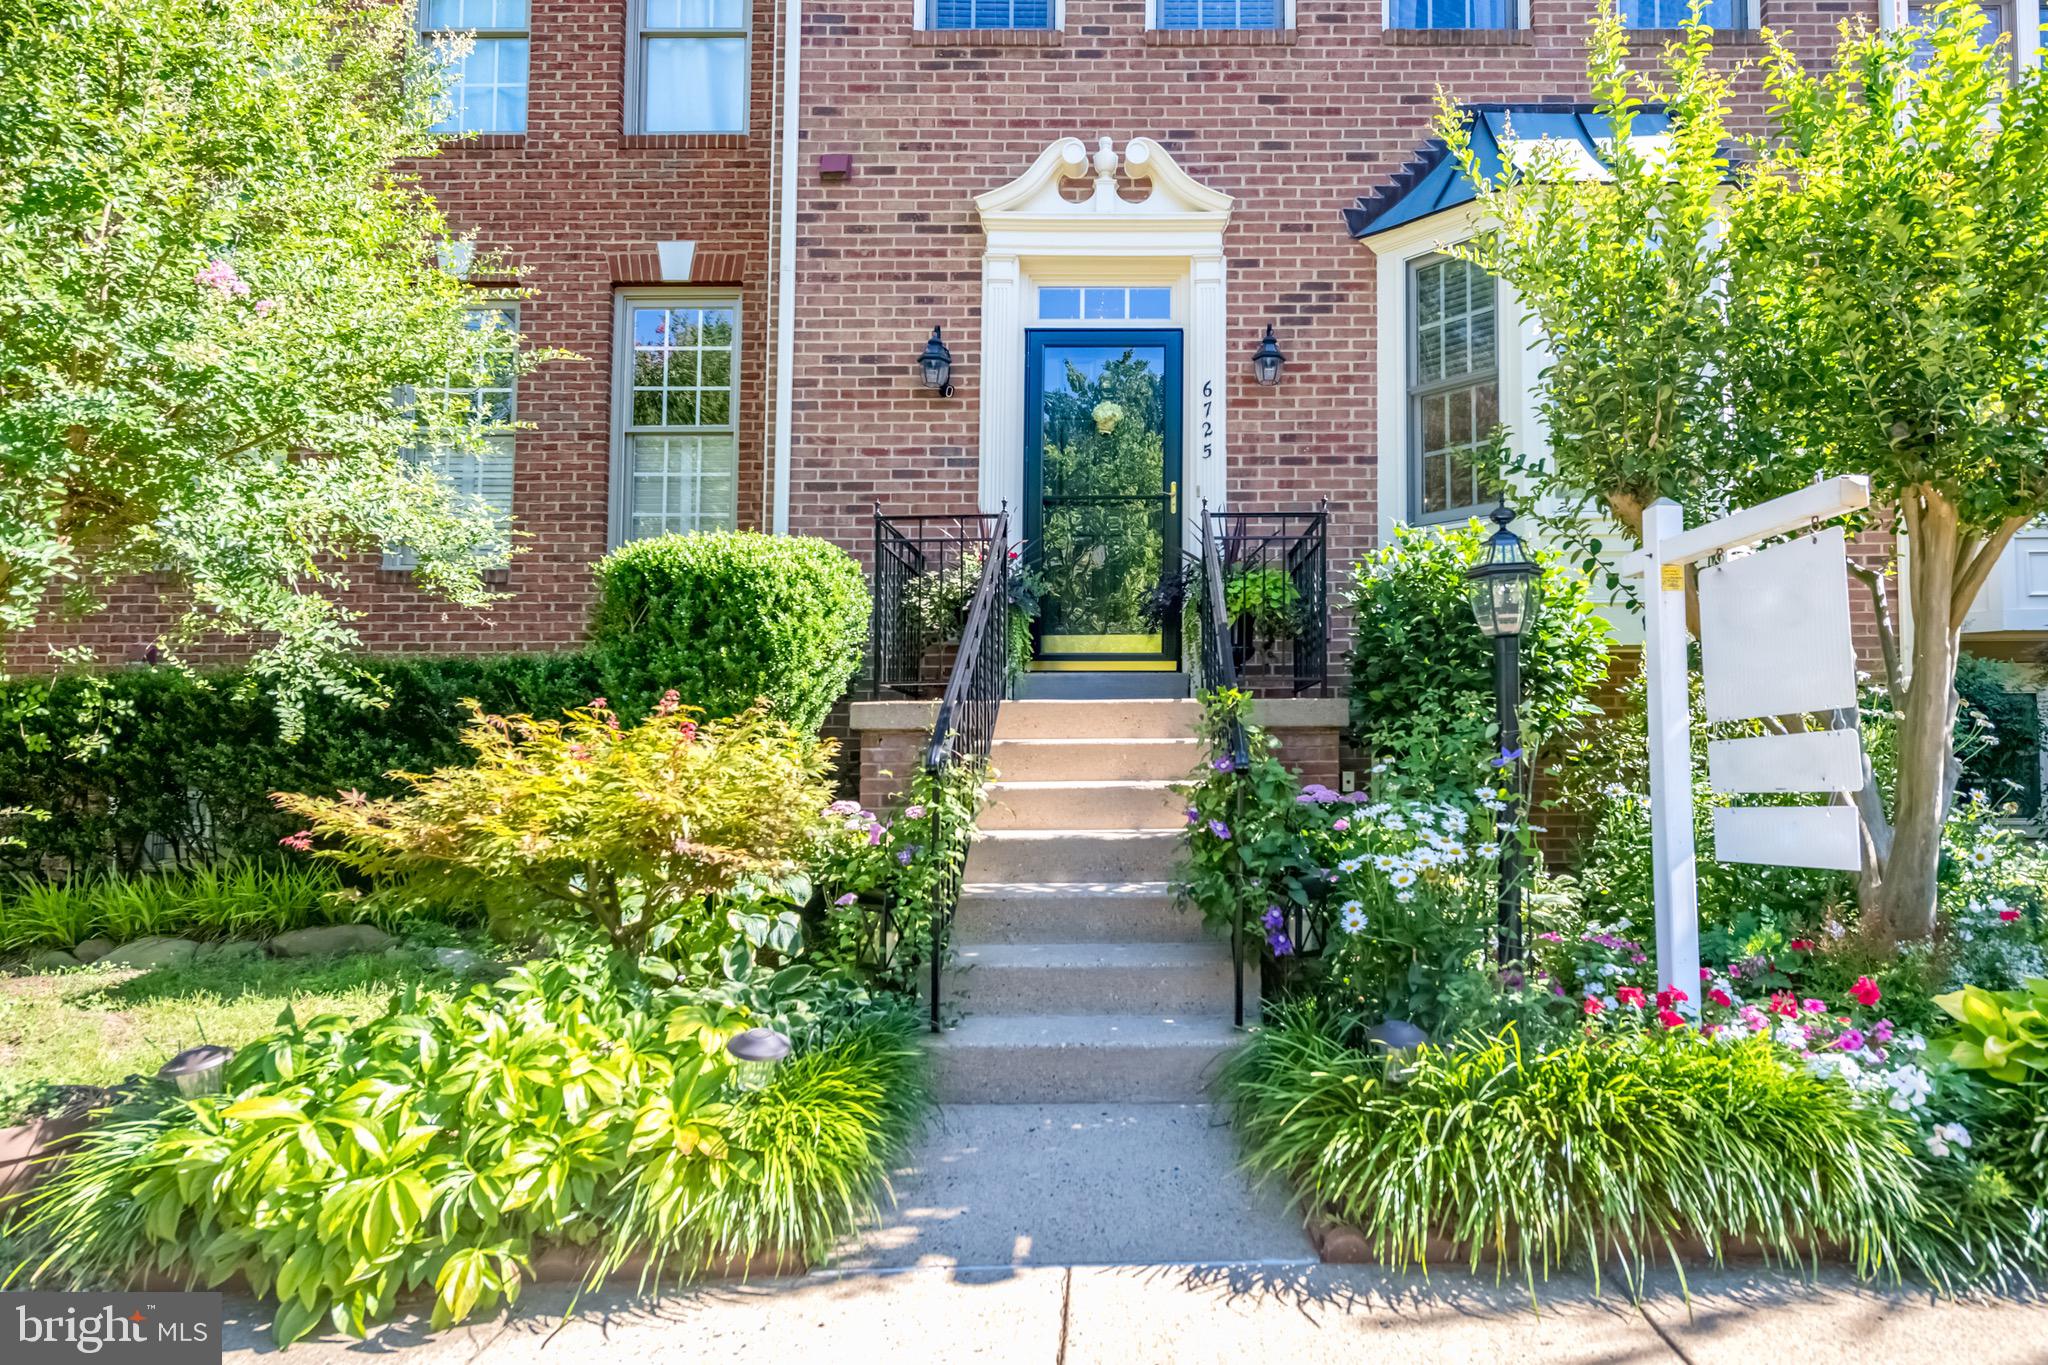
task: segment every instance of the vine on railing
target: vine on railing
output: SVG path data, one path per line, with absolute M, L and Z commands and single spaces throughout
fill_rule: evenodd
M 1299 694 L 1314 688 L 1327 692 L 1329 640 L 1328 583 L 1328 501 L 1312 510 L 1296 512 L 1256 511 L 1204 512 L 1205 542 L 1215 542 L 1217 566 L 1206 591 L 1222 605 L 1222 636 L 1228 643 L 1234 683 L 1258 692 L 1261 681 Z

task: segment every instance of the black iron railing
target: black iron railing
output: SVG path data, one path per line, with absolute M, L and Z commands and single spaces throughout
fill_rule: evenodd
M 1204 689 L 1239 687 L 1219 532 L 1219 516 L 1203 508 L 1200 571 L 1200 665 Z M 1250 764 L 1248 737 L 1241 722 L 1231 718 L 1221 738 L 1232 776 L 1233 796 L 1232 829 L 1242 828 L 1243 786 Z M 1245 1017 L 1245 908 L 1241 903 L 1232 914 L 1231 945 L 1233 968 L 1233 1019 L 1236 1027 L 1243 1028 Z
M 935 696 L 948 686 L 972 598 L 986 570 L 989 546 L 1004 544 L 994 533 L 1001 516 L 977 513 L 889 516 L 877 505 L 874 518 L 873 591 L 869 647 L 872 697 L 890 692 L 917 697 Z
M 925 766 L 943 790 L 948 771 L 964 768 L 976 778 L 987 760 L 1009 672 L 1008 648 L 1009 572 L 1008 520 L 1006 511 L 993 517 L 980 553 L 980 569 L 927 747 Z M 972 828 L 949 828 L 956 815 L 953 803 L 939 800 L 931 805 L 932 850 L 946 850 L 941 877 L 931 894 L 930 985 L 930 1027 L 940 1031 L 942 979 L 951 924 L 958 905 Z
M 1233 667 L 1239 684 L 1252 691 L 1288 690 L 1297 695 L 1313 689 L 1327 694 L 1329 678 L 1328 500 L 1313 510 L 1294 512 L 1260 511 L 1205 512 L 1205 539 L 1216 540 Z

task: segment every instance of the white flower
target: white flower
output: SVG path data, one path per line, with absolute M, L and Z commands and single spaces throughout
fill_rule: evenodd
M 1618 782 L 1612 782 L 1603 787 L 1603 793 L 1608 799 L 1616 801 L 1626 801 L 1631 797 L 1632 793 L 1626 785 Z
M 1367 917 L 1361 903 L 1354 900 L 1345 904 L 1340 910 L 1340 924 L 1346 933 L 1359 933 L 1367 926 Z
M 1947 1125 L 1937 1126 L 1937 1129 L 1926 1138 L 1926 1147 L 1930 1154 L 1937 1158 L 1944 1158 L 1950 1155 L 1950 1147 L 1944 1137 L 1942 1129 Z
M 1376 869 L 1381 872 L 1390 872 L 1400 865 L 1400 860 L 1396 855 L 1384 853 L 1372 855 L 1372 860 Z
M 1390 874 L 1389 881 L 1397 889 L 1412 887 L 1417 880 L 1417 873 L 1409 868 L 1400 868 Z
M 1960 1123 L 1936 1124 L 1928 1143 L 1930 1151 L 1937 1156 L 1946 1155 L 1949 1145 L 1967 1150 L 1973 1146 L 1972 1138 L 1966 1127 Z M 1936 1143 L 1941 1144 L 1941 1149 L 1937 1150 Z
M 1415 893 L 1411 890 L 1404 890 L 1396 892 L 1396 900 L 1402 903 L 1409 903 L 1413 901 L 1415 897 Z
M 1341 861 L 1338 866 L 1340 872 L 1346 874 L 1357 873 L 1364 864 L 1365 858 L 1361 856 Z
M 1500 850 L 1500 844 L 1493 842 L 1486 842 L 1476 846 L 1474 852 L 1477 857 L 1484 859 L 1492 859 L 1498 857 Z
M 1882 1074 L 1885 1085 L 1891 1091 L 1890 1108 L 1904 1113 L 1917 1108 L 1924 1108 L 1932 1091 L 1932 1084 L 1925 1071 L 1918 1067 L 1908 1064 L 1894 1067 Z
M 1807 1041 L 1804 1030 L 1795 1025 L 1787 1023 L 1778 1026 L 1774 1034 L 1775 1039 L 1782 1045 L 1802 1052 L 1806 1049 Z
M 1383 818 L 1382 823 L 1384 827 L 1391 830 L 1399 831 L 1407 829 L 1406 821 L 1399 814 L 1389 813 Z
M 1966 855 L 1971 864 L 1978 869 L 1989 868 L 1996 860 L 1996 849 L 1989 845 L 1979 845 Z

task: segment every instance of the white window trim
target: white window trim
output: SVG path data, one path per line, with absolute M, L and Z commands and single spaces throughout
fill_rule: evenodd
M 731 290 L 664 287 L 623 289 L 615 291 L 612 337 L 613 356 L 609 432 L 610 490 L 608 500 L 607 548 L 616 549 L 635 538 L 627 534 L 631 516 L 631 482 L 626 435 L 631 409 L 634 348 L 631 329 L 631 313 L 635 306 L 687 304 L 700 307 L 729 307 L 733 314 L 730 417 L 734 443 L 734 519 L 738 526 L 741 474 L 739 409 L 742 397 L 741 366 L 744 313 L 742 296 Z
M 1271 31 L 1294 31 L 1297 26 L 1297 0 L 1283 0 L 1279 26 Z M 1149 31 L 1162 28 L 1159 20 L 1160 0 L 1146 0 L 1145 13 L 1145 26 Z M 1251 29 L 1190 29 L 1182 28 L 1174 31 L 1245 32 L 1269 31 L 1265 28 Z M 1519 0 L 1526 5 L 1528 0 Z
M 518 470 L 519 377 L 515 371 L 509 383 L 508 420 L 502 431 L 489 438 L 504 442 L 511 473 L 504 513 L 506 537 L 505 551 L 509 557 L 512 537 L 515 531 L 514 510 L 517 500 Z M 502 299 L 485 296 L 469 305 L 469 312 L 496 312 L 507 318 L 507 329 L 516 337 L 520 322 L 520 306 L 515 299 Z M 387 547 L 382 553 L 380 567 L 386 570 L 409 572 L 417 567 L 417 556 L 413 551 L 400 547 Z M 465 458 L 482 458 L 467 454 Z
M 417 31 L 424 42 L 465 33 L 477 40 L 522 40 L 528 42 L 527 87 L 526 113 L 530 114 L 532 81 L 531 4 L 529 0 L 527 27 L 519 29 L 487 29 L 429 28 L 424 25 L 424 6 L 417 7 L 415 14 Z M 527 118 L 523 116 L 517 129 L 483 129 L 473 130 L 481 136 L 524 136 L 527 129 Z M 467 136 L 467 131 L 450 130 L 436 135 L 451 137 Z
M 1403 482 L 1408 494 L 1400 510 L 1404 518 L 1416 524 L 1455 525 L 1486 512 L 1483 503 L 1464 505 L 1425 515 L 1416 504 L 1418 494 L 1413 481 L 1420 467 L 1416 372 L 1420 340 L 1414 333 L 1417 279 L 1421 268 L 1452 257 L 1443 252 L 1427 252 L 1404 260 L 1401 370 L 1403 398 L 1398 420 L 1402 424 Z M 1505 407 L 1501 402 L 1506 393 L 1503 359 L 1511 341 L 1503 326 L 1502 306 L 1509 292 L 1495 279 L 1494 298 L 1495 356 L 1493 370 L 1497 409 Z M 1471 371 L 1453 380 L 1443 380 L 1433 387 L 1438 393 L 1483 382 L 1482 371 Z M 1483 444 L 1485 436 L 1475 431 L 1475 443 Z
M 922 31 L 947 32 L 973 32 L 982 30 L 940 30 L 935 28 L 936 10 L 936 0 L 915 0 L 914 17 L 915 28 Z M 1049 26 L 1044 29 L 1003 29 L 994 31 L 1041 32 L 1064 32 L 1066 25 L 1066 0 L 1053 0 Z M 1291 7 L 1293 0 L 1287 0 Z
M 647 0 L 628 0 L 629 18 L 625 64 L 625 92 L 623 131 L 628 135 L 672 135 L 745 136 L 751 132 L 751 116 L 754 10 L 753 0 L 747 0 L 744 27 L 737 29 L 722 29 L 654 30 L 657 37 L 718 38 L 742 37 L 747 43 L 747 57 L 743 64 L 740 97 L 741 122 L 738 129 L 675 129 L 649 130 L 646 126 L 647 92 L 645 86 L 646 73 L 643 50 L 648 32 L 646 21 Z
M 1514 22 L 1512 28 L 1505 30 L 1491 28 L 1475 29 L 1440 29 L 1397 27 L 1394 22 L 1394 0 L 1381 0 L 1381 22 L 1383 30 L 1407 32 L 1442 32 L 1446 33 L 1469 32 L 1524 31 L 1531 27 L 1531 0 L 1516 0 L 1514 8 Z M 1289 6 L 1290 18 L 1289 26 L 1292 27 L 1292 0 Z M 1753 4 L 1757 0 L 1744 0 Z

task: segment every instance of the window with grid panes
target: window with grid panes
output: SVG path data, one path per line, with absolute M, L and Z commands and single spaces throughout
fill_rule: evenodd
M 1622 0 L 1620 7 L 1621 18 L 1627 27 L 1645 29 L 1677 29 L 1688 21 L 1693 0 Z M 1750 17 L 1750 0 L 1707 0 L 1701 11 L 1701 20 L 1712 29 L 1732 31 L 1755 27 Z
M 1024 29 L 1048 29 L 1052 27 L 1056 0 L 926 0 L 929 7 L 929 28 L 939 30 Z
M 514 434 L 510 427 L 516 417 L 516 383 L 510 359 L 510 338 L 517 326 L 517 309 L 507 303 L 471 308 L 468 323 L 474 330 L 497 326 L 509 339 L 503 362 L 471 380 L 423 392 L 422 399 L 439 403 L 453 400 L 476 426 L 487 429 L 482 451 L 418 447 L 406 451 L 407 458 L 432 470 L 457 500 L 480 500 L 499 525 L 509 543 L 514 481 Z M 382 567 L 409 570 L 416 566 L 416 555 L 401 546 L 386 550 Z
M 1491 503 L 1473 456 L 1499 422 L 1497 307 L 1495 282 L 1474 264 L 1446 257 L 1435 257 L 1416 264 L 1411 270 L 1409 395 L 1411 514 L 1414 521 L 1459 520 Z
M 736 307 L 732 302 L 635 298 L 625 307 L 626 346 L 631 349 L 617 409 L 623 416 L 620 445 L 624 497 L 622 541 L 671 533 L 734 528 L 737 508 Z
M 1395 29 L 1475 30 L 1490 29 L 1510 29 L 1516 26 L 1517 0 L 1390 0 L 1387 27 Z
M 528 0 L 421 0 L 419 15 L 420 29 L 429 39 L 459 34 L 472 34 L 468 52 L 452 60 L 451 82 L 447 94 L 452 106 L 448 116 L 435 125 L 435 132 L 523 133 L 526 127 L 529 69 Z
M 1284 0 L 1155 0 L 1156 27 L 1164 29 L 1243 30 L 1280 28 L 1284 21 Z

